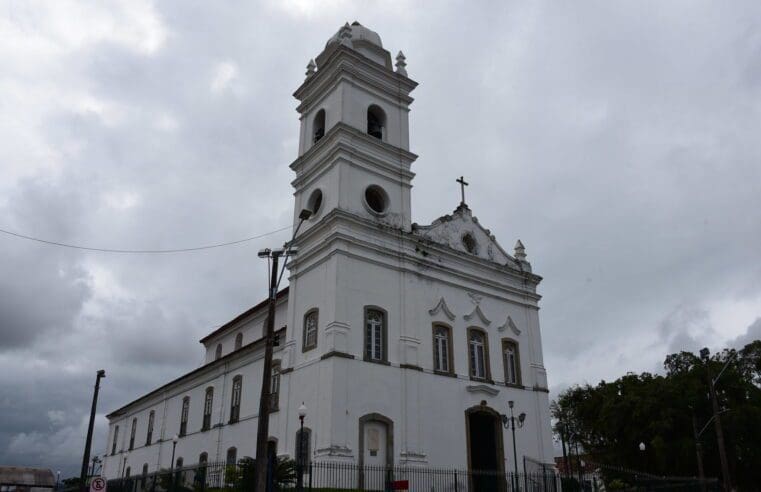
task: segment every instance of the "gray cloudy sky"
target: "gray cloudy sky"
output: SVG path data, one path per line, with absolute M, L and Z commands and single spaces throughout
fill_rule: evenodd
M 761 165 L 761 2 L 429 2 L 321 2 L 282 0 L 258 2 L 37 2 L 0 0 L 0 228 L 59 241 L 108 248 L 176 248 L 233 240 L 289 226 L 292 208 L 289 163 L 296 157 L 298 121 L 292 92 L 302 81 L 306 64 L 345 21 L 357 20 L 380 33 L 387 50 L 406 52 L 410 76 L 419 82 L 411 115 L 411 149 L 419 155 L 413 197 L 414 220 L 423 224 L 455 208 L 460 196 L 454 179 L 463 173 L 469 182 L 468 203 L 508 250 L 521 238 L 537 273 L 544 276 L 541 318 L 546 362 L 553 392 L 573 383 L 616 377 L 627 371 L 658 370 L 666 353 L 707 345 L 715 349 L 761 337 Z M 94 451 L 105 451 L 105 413 L 201 363 L 200 337 L 264 297 L 266 270 L 254 252 L 285 240 L 284 232 L 242 245 L 188 254 L 135 256 L 62 249 L 0 235 L 0 463 L 38 465 L 77 474 L 95 370 L 106 368 Z

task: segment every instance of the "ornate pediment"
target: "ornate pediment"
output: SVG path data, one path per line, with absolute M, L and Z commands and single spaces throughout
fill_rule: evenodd
M 437 315 L 439 312 L 443 312 L 446 317 L 451 321 L 455 320 L 455 315 L 448 307 L 443 297 L 441 297 L 439 301 L 435 307 L 429 310 L 429 315 L 433 316 Z
M 485 316 L 480 307 L 480 305 L 476 305 L 475 309 L 469 314 L 463 316 L 466 321 L 470 321 L 476 317 L 480 320 L 483 325 L 488 326 L 490 325 L 491 321 Z
M 511 317 L 510 318 L 509 314 L 504 324 L 498 327 L 498 332 L 503 332 L 509 328 L 512 333 L 517 336 L 521 335 L 521 330 L 517 328 L 517 327 Z
M 498 244 L 493 234 L 487 229 L 481 226 L 477 218 L 473 216 L 467 205 L 462 204 L 450 215 L 446 215 L 437 219 L 431 224 L 427 226 L 413 225 L 413 231 L 420 236 L 435 243 L 441 244 L 465 254 L 471 255 L 503 265 L 517 266 L 517 262 Z

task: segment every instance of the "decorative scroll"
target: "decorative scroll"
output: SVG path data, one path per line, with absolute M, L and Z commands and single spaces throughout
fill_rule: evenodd
M 473 311 L 469 314 L 464 316 L 465 320 L 469 321 L 477 316 L 480 320 L 485 326 L 489 326 L 491 322 L 484 314 L 481 310 L 478 304 Z
M 511 328 L 510 329 L 514 335 L 518 336 L 521 334 L 521 330 L 517 328 L 517 327 L 513 321 L 510 316 L 508 316 L 504 324 L 498 327 L 498 331 L 500 332 L 504 332 L 507 328 Z
M 443 297 L 442 297 L 434 308 L 429 310 L 429 315 L 434 316 L 441 311 L 443 311 L 446 317 L 451 321 L 455 320 L 455 315 L 448 307 Z

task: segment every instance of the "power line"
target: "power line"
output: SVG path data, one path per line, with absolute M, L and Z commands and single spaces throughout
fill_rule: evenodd
M 70 244 L 29 236 L 6 230 L 0 229 L 1 233 L 23 239 L 60 247 L 90 251 L 110 253 L 133 254 L 160 254 L 190 252 L 223 247 L 243 243 L 284 231 L 292 228 L 292 226 L 287 226 L 266 233 L 237 240 L 228 242 L 194 247 L 159 250 L 141 250 L 119 249 L 101 248 Z

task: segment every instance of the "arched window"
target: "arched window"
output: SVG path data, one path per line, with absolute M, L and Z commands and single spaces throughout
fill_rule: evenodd
M 449 326 L 441 324 L 433 324 L 433 355 L 434 371 L 439 373 L 450 374 L 454 373 L 453 362 L 453 352 L 451 330 Z
M 176 468 L 182 468 L 184 464 L 184 460 L 182 457 L 178 457 L 176 460 Z
M 184 436 L 187 432 L 187 426 L 189 415 L 189 411 L 190 397 L 187 396 L 182 399 L 181 416 L 180 425 L 179 436 Z
M 365 361 L 382 362 L 387 362 L 387 328 L 386 313 L 379 308 L 373 307 L 365 307 L 364 354 Z
M 238 333 L 236 336 L 235 341 L 235 350 L 239 350 L 242 346 L 243 342 L 243 337 L 242 333 Z
M 325 109 L 320 109 L 315 116 L 313 123 L 313 143 L 317 142 L 324 136 L 325 132 Z
M 142 468 L 142 471 L 140 483 L 140 487 L 141 489 L 145 489 L 148 471 L 148 464 L 146 463 L 145 462 Z
M 311 430 L 308 428 L 304 428 L 302 433 L 301 429 L 297 430 L 296 434 L 295 453 L 295 459 L 297 463 L 306 468 L 309 465 L 311 457 Z
M 155 412 L 156 411 L 151 410 L 149 414 L 147 431 L 146 440 L 146 446 L 150 445 L 152 442 L 152 435 L 154 426 Z
M 386 116 L 383 110 L 378 105 L 372 105 L 368 107 L 367 114 L 367 133 L 372 136 L 381 140 L 385 139 L 384 138 L 386 123 Z
M 202 452 L 199 457 L 199 464 L 206 464 L 208 461 L 208 453 L 206 452 Z
M 231 397 L 230 418 L 230 424 L 238 422 L 240 415 L 241 396 L 242 388 L 242 376 L 238 375 L 233 378 Z
M 210 430 L 211 425 L 211 420 L 213 404 L 213 398 L 214 388 L 209 386 L 206 390 L 205 394 L 203 412 L 202 431 Z
M 318 309 L 312 309 L 307 312 L 304 317 L 303 339 L 302 344 L 302 351 L 304 352 L 312 349 L 317 346 L 318 326 Z
M 471 379 L 487 381 L 485 380 L 490 380 L 488 350 L 488 341 L 485 332 L 479 329 L 473 328 L 468 328 L 468 335 L 469 358 L 470 368 L 470 375 Z
M 126 469 L 125 476 L 125 478 L 129 478 L 131 474 L 131 468 L 129 465 Z
M 227 449 L 226 460 L 226 464 L 229 465 L 234 465 L 237 461 L 237 450 L 235 447 L 231 447 Z
M 509 385 L 521 385 L 520 363 L 518 345 L 516 341 L 508 339 L 504 339 L 502 343 L 504 368 L 505 372 L 505 383 Z
M 222 356 L 222 345 L 221 343 L 217 345 L 215 353 L 215 360 L 217 360 L 221 358 Z
M 280 378 L 280 374 L 281 364 L 279 360 L 272 361 L 272 367 L 270 389 L 270 411 L 277 411 L 279 408 L 279 400 Z
M 117 424 L 114 429 L 113 441 L 112 446 L 112 450 L 111 454 L 113 455 L 116 454 L 116 450 L 118 439 L 119 430 L 119 426 Z
M 135 416 L 132 421 L 130 437 L 129 446 L 129 450 L 133 450 L 135 441 L 136 430 L 137 426 L 137 419 Z

